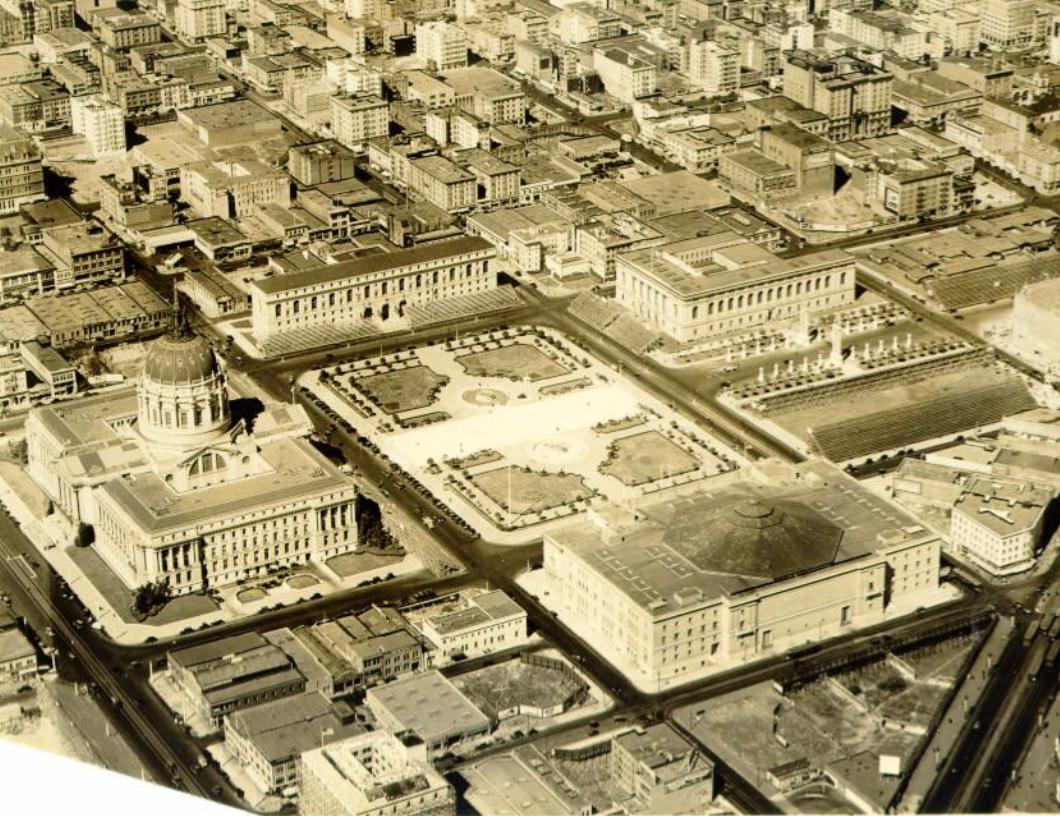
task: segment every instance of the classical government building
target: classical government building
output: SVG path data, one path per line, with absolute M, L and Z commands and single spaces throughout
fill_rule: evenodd
M 355 486 L 309 444 L 310 421 L 302 408 L 291 405 L 271 405 L 253 416 L 242 400 L 231 400 L 225 372 L 208 342 L 179 324 L 177 328 L 151 346 L 135 393 L 111 394 L 31 411 L 26 423 L 30 474 L 53 501 L 58 523 L 81 543 L 89 543 L 129 588 L 164 579 L 176 593 L 193 592 L 268 572 L 279 566 L 324 559 L 356 549 Z
M 482 238 L 468 236 L 322 266 L 289 274 L 263 278 L 251 284 L 253 338 L 261 346 L 275 336 L 318 326 L 351 326 L 365 320 L 374 320 L 385 325 L 393 319 L 403 316 L 408 305 L 481 292 L 496 288 L 496 274 L 490 269 L 490 260 L 496 255 L 493 246 Z
M 762 247 L 729 231 L 621 254 L 616 261 L 616 299 L 646 325 L 683 342 L 734 332 L 746 331 L 776 321 L 797 318 L 803 311 L 811 314 L 853 302 L 855 294 L 854 258 L 841 250 L 826 250 L 784 261 Z
M 714 491 L 653 500 L 632 508 L 612 508 L 544 536 L 544 567 L 547 584 L 546 600 L 562 620 L 643 689 L 659 690 L 718 668 L 774 654 L 851 629 L 881 622 L 888 611 L 938 601 L 940 541 L 901 509 L 859 486 L 857 482 L 822 462 L 795 467 L 777 465 L 748 473 L 744 480 Z

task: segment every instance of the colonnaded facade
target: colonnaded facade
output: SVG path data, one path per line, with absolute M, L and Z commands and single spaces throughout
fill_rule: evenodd
M 266 573 L 276 567 L 324 559 L 357 549 L 354 484 L 308 442 L 311 425 L 301 406 L 269 405 L 254 416 L 234 410 L 224 369 L 207 341 L 180 326 L 151 345 L 136 390 L 88 398 L 75 403 L 34 409 L 27 418 L 28 472 L 52 499 L 55 525 L 83 544 L 88 543 L 129 587 L 164 579 L 177 595 Z

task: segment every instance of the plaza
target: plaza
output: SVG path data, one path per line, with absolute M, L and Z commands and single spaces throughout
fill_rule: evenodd
M 484 537 L 504 543 L 523 543 L 537 539 L 546 528 L 595 508 L 724 477 L 738 468 L 739 456 L 687 422 L 654 398 L 553 331 L 517 327 L 489 332 L 309 372 L 300 380 L 349 420 L 383 452 L 458 513 Z

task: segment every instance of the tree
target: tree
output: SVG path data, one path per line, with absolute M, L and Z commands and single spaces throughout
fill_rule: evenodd
M 172 598 L 172 589 L 163 577 L 154 582 L 149 582 L 137 588 L 134 594 L 134 608 L 139 615 L 146 617 L 156 612 Z
M 362 494 L 357 501 L 357 528 L 359 541 L 364 547 L 383 550 L 391 549 L 397 546 L 397 540 L 386 527 L 378 504 Z
M 23 465 L 28 464 L 28 444 L 26 438 L 23 437 L 15 441 L 8 442 L 8 455 L 10 459 Z

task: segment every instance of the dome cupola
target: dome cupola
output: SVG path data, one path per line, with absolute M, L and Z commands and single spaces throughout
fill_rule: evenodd
M 222 436 L 230 424 L 226 377 L 220 362 L 208 341 L 192 331 L 180 307 L 175 307 L 172 327 L 166 335 L 152 343 L 145 360 L 139 383 L 139 431 L 146 439 L 166 447 L 189 448 L 200 446 Z

